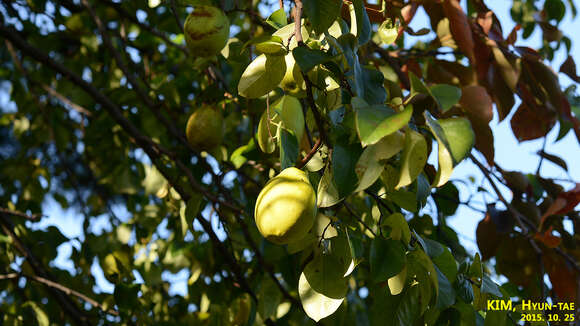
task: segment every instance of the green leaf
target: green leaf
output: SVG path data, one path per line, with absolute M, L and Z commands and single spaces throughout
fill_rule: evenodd
M 448 248 L 444 246 L 444 250 L 442 254 L 441 254 L 436 257 L 432 258 L 432 260 L 438 268 L 445 276 L 449 281 L 454 281 L 456 277 L 458 269 L 457 268 L 457 264 L 451 252 Z
M 404 217 L 401 213 L 395 213 L 383 219 L 382 222 L 381 227 L 387 227 L 390 231 L 389 235 L 391 239 L 396 240 L 402 240 L 405 244 L 409 244 L 411 237 L 411 232 L 408 224 Z
M 402 162 L 400 170 L 399 179 L 396 189 L 411 184 L 417 177 L 423 169 L 427 160 L 427 144 L 425 138 L 419 133 L 409 128 L 405 131 L 405 146 L 402 155 Z
M 332 168 L 334 179 L 334 183 L 338 191 L 339 196 L 344 197 L 348 196 L 356 187 L 358 180 L 355 170 L 356 164 L 360 156 L 361 150 L 359 144 L 347 144 L 339 142 L 335 144 L 332 155 Z
M 243 155 L 255 149 L 254 138 L 250 138 L 248 144 L 239 147 L 232 153 L 230 157 L 230 161 L 233 163 L 236 168 L 240 168 L 247 160 L 247 158 Z
M 354 11 L 354 16 L 351 9 L 351 33 L 357 37 L 358 42 L 358 46 L 361 46 L 368 42 L 371 38 L 372 29 L 369 18 L 366 11 L 365 4 L 364 0 L 353 0 L 352 4 Z
M 445 84 L 438 84 L 430 87 L 430 92 L 437 103 L 442 112 L 445 112 L 458 103 L 461 96 L 461 89 L 457 87 Z
M 287 18 L 285 10 L 281 8 L 272 13 L 267 19 L 266 22 L 268 24 L 276 29 L 279 29 L 287 25 Z
M 328 30 L 328 29 L 338 17 L 343 4 L 341 0 L 303 0 L 303 8 L 304 12 L 308 17 L 311 24 L 314 30 L 317 34 L 321 34 Z
M 474 296 L 473 289 L 471 283 L 468 279 L 459 279 L 455 284 L 455 289 L 457 292 L 458 297 L 462 299 L 464 302 L 469 304 L 473 302 Z
M 426 110 L 424 114 L 427 124 L 435 136 L 438 142 L 439 158 L 439 167 L 433 185 L 437 187 L 444 185 L 449 179 L 455 166 L 462 160 L 469 155 L 475 141 L 475 136 L 469 120 L 465 118 L 454 118 L 434 120 Z
M 422 250 L 418 249 L 410 252 L 407 256 L 408 268 L 408 275 L 414 278 L 411 280 L 416 283 L 418 287 L 420 299 L 416 304 L 420 306 L 419 310 L 420 314 L 424 313 L 432 299 L 435 300 L 438 292 L 438 284 L 437 275 L 432 262 Z
M 333 57 L 324 51 L 316 49 L 311 49 L 305 46 L 298 46 L 292 50 L 293 57 L 300 68 L 304 74 L 308 72 L 318 65 L 330 61 Z
M 343 301 L 348 289 L 347 278 L 344 278 L 341 272 L 341 265 L 337 259 L 331 255 L 319 255 L 307 264 L 300 276 L 298 289 L 301 302 L 306 314 L 316 322 L 331 315 L 339 308 Z
M 470 266 L 468 271 L 468 275 L 469 277 L 482 278 L 483 274 L 483 267 L 481 263 L 481 257 L 480 259 L 479 253 L 476 253 L 473 261 Z
M 367 146 L 364 150 L 356 164 L 355 169 L 359 182 L 355 192 L 361 191 L 366 189 L 377 181 L 384 169 L 384 165 L 382 162 L 387 160 L 397 154 L 403 149 L 405 141 L 404 134 L 398 131 L 396 132 L 384 137 L 375 144 Z
M 293 132 L 285 129 L 280 129 L 280 162 L 282 170 L 288 167 L 294 166 L 299 154 L 299 146 L 296 137 Z
M 413 212 L 418 212 L 418 206 L 416 193 L 409 191 L 405 189 L 398 189 L 388 193 L 388 198 L 394 202 L 395 204 L 408 211 Z
M 348 236 L 343 231 L 336 236 L 331 238 L 329 242 L 329 246 L 328 250 L 329 254 L 333 255 L 339 262 L 342 267 L 341 270 L 345 278 L 353 272 L 356 265 L 353 254 L 353 248 L 351 248 Z
M 392 19 L 387 17 L 379 27 L 378 30 L 378 34 L 380 39 L 383 44 L 388 45 L 389 45 L 395 42 L 398 36 L 398 30 L 399 26 L 396 24 L 394 24 Z
M 49 326 L 50 324 L 48 316 L 44 311 L 36 302 L 30 301 L 26 301 L 23 305 L 22 303 L 22 308 L 30 307 L 34 312 L 37 321 L 39 326 Z
M 296 137 L 298 145 L 301 142 L 304 132 L 305 121 L 303 113 L 302 106 L 299 100 L 292 96 L 286 95 L 281 98 L 275 103 L 271 106 L 279 115 L 281 119 L 284 124 L 283 126 L 289 130 L 293 132 Z
M 325 170 L 323 175 L 318 185 L 317 196 L 317 206 L 323 208 L 332 206 L 338 203 L 343 197 L 339 196 L 339 193 L 335 184 L 333 174 L 333 170 L 329 165 Z
M 370 258 L 371 277 L 374 282 L 383 282 L 396 275 L 401 272 L 406 263 L 406 258 L 404 246 L 400 241 L 378 237 L 373 240 L 371 245 Z
M 258 294 L 258 305 L 257 309 L 259 313 L 263 320 L 270 318 L 275 320 L 276 318 L 277 309 L 282 299 L 282 294 L 277 286 L 270 277 L 266 276 L 262 280 L 259 293 Z
M 459 205 L 459 192 L 456 186 L 451 181 L 441 187 L 437 188 L 433 197 L 439 211 L 445 216 L 451 216 L 455 214 Z
M 485 274 L 482 278 L 481 293 L 488 293 L 501 298 L 503 296 L 499 288 L 499 286 L 486 275 Z
M 265 38 L 257 38 L 249 42 L 252 44 L 255 44 L 257 51 L 262 53 L 269 54 L 274 54 L 281 55 L 286 54 L 286 50 L 284 46 L 281 38 L 277 36 L 269 36 L 267 34 Z
M 142 184 L 145 189 L 145 195 L 155 194 L 163 187 L 167 184 L 167 182 L 163 175 L 159 172 L 155 166 L 146 164 L 144 165 L 145 175 L 145 179 L 143 179 Z
M 387 98 L 387 94 L 384 85 L 384 77 L 382 73 L 376 69 L 372 68 L 362 67 L 360 70 L 360 74 L 357 74 L 357 82 L 362 83 L 363 87 L 362 86 L 363 93 L 357 95 L 363 97 L 368 103 L 373 105 L 378 104 L 384 104 Z
M 439 289 L 437 297 L 436 306 L 439 309 L 444 309 L 454 304 L 456 300 L 456 294 L 449 280 L 436 266 L 435 269 L 437 273 L 437 277 L 438 281 Z
M 507 315 L 507 311 L 501 310 L 494 310 L 488 309 L 486 313 L 485 322 L 484 321 L 484 326 L 492 326 L 505 325 L 506 323 Z
M 291 50 L 297 47 L 296 37 L 289 38 L 294 35 L 295 24 L 291 23 L 279 29 L 271 35 L 280 37 L 283 41 L 284 45 Z M 309 38 L 309 33 L 305 26 L 303 18 L 301 26 L 301 33 L 305 43 Z
M 140 284 L 116 284 L 114 291 L 114 295 L 115 301 L 120 310 L 126 312 L 130 311 L 138 306 L 138 293 L 140 289 Z
M 377 143 L 380 139 L 393 133 L 405 126 L 409 121 L 413 111 L 410 105 L 400 112 L 396 112 L 387 106 L 381 105 L 375 105 L 358 108 L 355 110 L 356 114 L 356 128 L 363 147 Z
M 258 98 L 268 93 L 277 87 L 282 80 L 286 70 L 286 64 L 284 56 L 270 55 L 262 54 L 254 59 L 245 70 L 242 75 L 238 85 L 238 93 L 243 96 L 249 98 Z
M 275 138 L 278 134 L 278 123 L 280 122 L 280 118 L 276 111 L 270 108 L 269 115 L 268 119 L 268 110 L 264 110 L 259 122 L 257 134 L 257 139 L 259 148 L 265 153 L 269 154 L 274 152 L 276 148 L 276 143 Z
M 418 94 L 420 94 L 431 95 L 430 91 L 427 87 L 414 73 L 410 71 L 409 74 L 410 84 L 411 88 L 411 92 L 408 101 L 413 97 Z
M 180 211 L 180 219 L 182 235 L 184 237 L 189 229 L 193 231 L 193 222 L 199 213 L 201 204 L 203 197 L 198 193 L 192 193 L 192 197 L 188 200 L 186 204 L 183 202 Z
M 547 20 L 555 19 L 556 21 L 560 22 L 564 17 L 566 12 L 566 8 L 565 5 L 562 0 L 546 0 L 544 4 L 544 10 L 547 14 Z
M 469 120 L 465 118 L 451 118 L 447 119 L 441 119 L 439 122 L 444 132 L 450 147 L 450 151 L 453 157 L 454 165 L 456 165 L 469 155 L 474 144 L 475 136 Z

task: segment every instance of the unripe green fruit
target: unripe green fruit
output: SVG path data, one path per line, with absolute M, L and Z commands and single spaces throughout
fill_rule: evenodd
M 213 6 L 200 5 L 195 7 L 194 11 L 190 13 L 185 22 L 184 27 L 185 37 L 186 43 L 193 56 L 208 57 L 218 54 L 225 46 L 229 37 L 229 29 L 230 25 L 227 17 L 223 11 Z
M 316 204 L 316 194 L 305 172 L 293 167 L 284 170 L 277 176 L 273 178 L 267 183 L 258 196 L 255 208 L 255 220 L 259 231 L 267 240 L 280 245 L 298 241 L 302 239 L 306 235 L 313 225 L 317 211 Z
M 223 117 L 219 109 L 208 105 L 204 105 L 192 113 L 187 123 L 186 132 L 187 139 L 191 146 L 198 151 L 214 149 L 216 147 L 220 144 L 223 138 Z

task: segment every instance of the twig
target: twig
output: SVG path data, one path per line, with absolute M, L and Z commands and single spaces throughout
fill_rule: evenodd
M 540 156 L 540 160 L 538 164 L 537 170 L 536 171 L 536 175 L 539 176 L 542 164 L 544 159 L 544 155 L 538 155 Z M 546 134 L 543 138 L 542 152 L 546 151 L 545 150 L 546 145 L 547 141 L 547 136 Z
M 180 29 L 183 34 L 185 34 L 184 27 L 179 18 L 179 16 L 176 9 L 175 0 L 171 0 L 171 10 L 176 22 Z
M 103 305 L 95 300 L 79 292 L 69 288 L 61 284 L 39 276 L 33 275 L 29 275 L 22 273 L 10 273 L 8 274 L 0 275 L 0 280 L 5 279 L 15 279 L 19 277 L 24 277 L 35 281 L 45 285 L 52 288 L 56 289 L 68 295 L 76 296 L 77 297 L 97 308 L 101 309 L 102 311 L 112 315 L 118 316 L 120 314 L 115 310 L 110 309 L 106 309 Z
M 294 36 L 296 39 L 297 43 L 299 46 L 303 43 L 303 39 L 301 31 L 301 18 L 303 5 L 301 0 L 294 0 L 295 5 L 294 10 L 294 19 L 295 23 L 294 30 Z
M 488 181 L 501 202 L 505 205 L 512 214 L 518 225 L 522 230 L 522 234 L 527 234 L 529 231 L 528 227 L 524 225 L 522 220 L 521 215 L 510 203 L 509 204 L 493 180 L 490 175 L 491 173 L 487 168 L 472 155 L 474 154 L 470 154 L 469 157 L 478 167 L 483 173 L 485 177 Z M 532 222 L 527 221 L 529 226 Z
M 362 220 L 362 218 L 357 215 L 350 207 L 346 201 L 343 202 L 344 206 L 351 215 L 352 216 L 360 223 L 375 237 L 377 236 L 375 232 Z
M 173 180 L 172 173 L 170 173 L 164 163 L 160 161 L 162 155 L 171 155 L 171 152 L 164 149 L 158 144 L 154 143 L 151 139 L 143 135 L 123 114 L 121 109 L 107 97 L 90 84 L 61 64 L 55 61 L 46 54 L 31 45 L 18 36 L 19 33 L 11 27 L 6 27 L 2 25 L 0 28 L 0 36 L 4 37 L 9 40 L 24 53 L 48 67 L 60 73 L 64 77 L 69 79 L 90 95 L 94 100 L 100 104 L 123 129 L 136 144 L 143 149 L 158 169 L 167 180 Z M 251 295 L 253 299 L 257 298 L 255 294 L 246 281 L 240 267 L 235 260 L 225 249 L 223 245 L 213 230 L 211 224 L 204 219 L 200 219 L 199 221 L 203 229 L 209 236 L 212 242 L 225 259 L 243 290 Z M 232 207 L 239 210 L 236 206 L 222 201 L 212 195 L 203 187 L 190 177 L 188 178 L 193 189 L 202 193 L 208 200 L 213 201 L 218 200 L 221 204 Z M 184 201 L 192 197 L 178 182 L 174 182 L 172 185 L 178 192 Z M 176 160 L 177 165 L 182 173 L 191 173 L 183 164 L 180 160 Z
M 36 274 L 48 279 L 50 276 L 38 259 L 34 256 L 29 248 L 25 246 L 13 230 L 14 228 L 10 220 L 6 219 L 4 215 L 0 213 L 0 229 L 12 239 L 12 245 L 27 261 L 34 272 Z M 64 311 L 71 317 L 75 324 L 80 325 L 90 325 L 84 311 L 80 310 L 72 300 L 61 292 L 49 287 L 51 295 L 53 296 Z
M 29 215 L 25 213 L 19 211 L 11 210 L 4 208 L 0 207 L 0 213 L 5 215 L 9 215 L 19 217 L 21 217 L 31 221 L 37 221 L 41 217 L 44 215 L 40 214 L 33 214 Z
M 303 167 L 307 164 L 318 151 L 322 143 L 322 139 L 320 138 L 319 138 L 311 150 L 301 161 L 297 166 L 297 168 L 301 169 Z
M 175 47 L 186 54 L 189 52 L 184 46 L 177 44 L 170 40 L 168 36 L 149 25 L 143 23 L 138 20 L 135 16 L 124 10 L 120 4 L 116 3 L 106 0 L 98 0 L 101 2 L 106 4 L 111 7 L 121 15 L 119 16 L 126 18 L 133 23 L 137 25 L 141 28 L 158 37 L 163 40 L 167 44 L 171 46 Z

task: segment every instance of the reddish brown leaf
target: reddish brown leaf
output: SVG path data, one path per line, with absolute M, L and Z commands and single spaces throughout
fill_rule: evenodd
M 518 285 L 524 286 L 532 294 L 539 294 L 539 287 L 535 286 L 539 275 L 538 270 L 537 253 L 531 245 L 529 239 L 521 235 L 518 235 L 513 237 L 504 239 L 498 249 L 496 255 L 496 271 L 501 274 L 505 275 L 510 281 Z
M 476 232 L 476 238 L 477 244 L 483 260 L 487 260 L 495 256 L 497 249 L 501 243 L 502 235 L 497 232 L 495 224 L 492 221 L 490 216 L 486 215 L 484 219 L 480 221 L 477 227 Z
M 580 78 L 577 74 L 576 66 L 574 60 L 572 56 L 568 56 L 568 57 L 560 67 L 559 72 L 561 72 L 565 74 L 573 80 L 578 83 L 580 83 Z
M 544 233 L 538 232 L 536 233 L 534 237 L 536 240 L 540 241 L 545 245 L 550 248 L 555 248 L 559 246 L 562 240 L 562 239 L 552 234 L 553 228 L 551 225 Z
M 402 72 L 403 72 L 408 75 L 409 70 L 410 71 L 414 73 L 417 77 L 422 78 L 422 71 L 420 66 L 419 65 L 416 60 L 411 59 L 401 67 Z
M 490 48 L 494 58 L 494 64 L 498 69 L 504 80 L 507 86 L 513 91 L 515 90 L 520 76 L 521 69 L 519 59 L 513 54 L 504 49 L 500 48 L 496 42 L 491 39 L 487 39 L 486 43 Z
M 514 96 L 513 92 L 511 91 L 499 72 L 499 69 L 494 65 L 492 65 L 489 70 L 490 80 L 490 85 L 491 91 L 489 92 L 492 96 L 497 108 L 499 119 L 500 122 L 507 117 L 512 109 L 515 103 Z
M 400 37 L 404 31 L 404 27 L 409 25 L 411 21 L 414 17 L 419 5 L 418 3 L 412 3 L 407 5 L 401 9 L 401 16 L 403 17 L 404 23 L 399 27 L 398 32 L 398 37 Z
M 544 253 L 543 257 L 545 269 L 549 277 L 552 284 L 552 289 L 560 301 L 569 302 L 575 302 L 577 293 L 577 284 L 576 280 L 578 275 L 572 267 L 570 267 L 564 258 L 553 251 L 549 251 Z
M 485 88 L 477 85 L 471 85 L 463 88 L 461 97 L 459 102 L 462 108 L 465 110 L 474 130 L 476 137 L 475 147 L 483 154 L 490 165 L 493 165 L 494 159 L 494 141 L 493 134 L 489 126 L 489 122 L 491 121 L 493 116 L 492 105 L 492 101 Z
M 539 106 L 529 107 L 526 103 L 522 103 L 510 121 L 512 130 L 519 142 L 536 139 L 545 136 L 550 131 L 556 120 L 556 116 L 555 113 L 544 106 Z
M 514 45 L 517 40 L 517 32 L 522 28 L 520 24 L 517 24 L 512 30 L 508 36 L 506 40 L 507 44 L 510 45 Z
M 524 57 L 522 66 L 526 70 L 525 79 L 524 79 L 532 89 L 536 89 L 541 88 L 545 94 L 551 105 L 554 108 L 559 112 L 561 112 L 561 102 L 562 93 L 557 74 L 540 60 L 536 60 Z M 541 98 L 538 91 L 534 91 L 534 95 L 539 98 Z M 545 103 L 544 99 L 541 100 Z
M 427 73 L 429 82 L 436 83 L 451 84 L 459 86 L 474 84 L 473 71 L 470 67 L 467 67 L 457 62 L 454 62 L 442 60 L 433 60 L 433 62 L 428 65 Z
M 459 102 L 462 107 L 475 118 L 487 124 L 491 121 L 493 117 L 492 106 L 492 101 L 489 95 L 484 87 L 476 85 L 471 85 L 462 88 L 462 94 Z
M 468 18 L 457 0 L 445 0 L 442 5 L 446 16 L 449 19 L 451 32 L 459 48 L 469 59 L 473 64 L 475 59 L 474 52 L 474 43 L 470 26 L 469 25 Z
M 546 211 L 543 215 L 540 224 L 540 228 L 541 228 L 546 218 L 552 215 L 562 215 L 566 214 L 575 208 L 580 202 L 580 183 L 577 183 L 575 187 L 571 190 L 566 192 L 561 192 L 558 196 Z

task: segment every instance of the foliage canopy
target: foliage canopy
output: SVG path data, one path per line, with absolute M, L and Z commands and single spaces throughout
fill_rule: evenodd
M 578 291 L 580 244 L 576 234 L 580 185 L 532 174 L 504 170 L 496 163 L 493 132 L 489 126 L 495 111 L 500 120 L 509 118 L 514 135 L 520 142 L 541 138 L 558 125 L 560 139 L 572 132 L 580 140 L 580 100 L 573 87 L 563 89 L 550 63 L 556 51 L 570 51 L 572 41 L 557 28 L 567 12 L 577 14 L 572 0 L 514 0 L 511 13 L 517 28 L 503 32 L 500 21 L 482 0 L 378 1 L 378 5 L 359 0 L 195 1 L 30 0 L 1 2 L 0 9 L 0 72 L 3 87 L 0 123 L 0 323 L 4 325 L 176 325 L 310 325 L 516 325 L 521 317 L 521 300 L 575 302 Z M 254 208 L 259 193 L 269 179 L 289 166 L 305 170 L 316 192 L 317 218 L 305 238 L 283 246 L 267 242 L 255 227 Z M 230 39 L 216 56 L 201 57 L 187 48 L 182 26 L 192 8 L 201 4 L 221 7 L 230 23 Z M 446 221 L 461 205 L 474 206 L 459 199 L 458 182 L 498 200 L 480 209 L 482 218 L 477 228 L 478 255 L 470 256 Z M 50 201 L 76 212 L 83 234 L 70 240 L 56 226 L 40 227 Z M 472 160 L 486 177 L 486 184 L 473 184 L 466 180 L 451 180 L 454 168 L 464 160 Z M 166 275 L 182 271 L 188 278 L 185 297 L 172 291 Z M 202 107 L 219 121 L 207 121 L 186 132 L 189 116 Z M 71 268 L 54 265 L 59 245 L 72 243 Z M 518 45 L 518 37 L 528 38 L 534 30 L 542 30 L 543 44 L 536 50 Z M 514 299 L 513 311 L 488 311 L 487 299 Z M 427 14 L 430 26 L 416 31 L 408 25 L 421 7 Z M 578 83 L 574 60 L 570 56 L 558 70 Z M 108 294 L 97 286 L 95 273 L 101 271 L 115 289 Z M 565 161 L 543 149 L 537 155 L 566 169 Z M 194 146 L 186 139 L 211 139 L 213 132 L 217 146 Z M 428 42 L 412 42 L 416 35 L 432 35 Z M 500 274 L 506 278 L 501 287 L 491 279 Z M 500 187 L 511 190 L 512 198 L 505 198 Z M 427 161 L 436 150 L 436 165 Z M 564 220 L 572 221 L 573 229 L 564 228 Z

